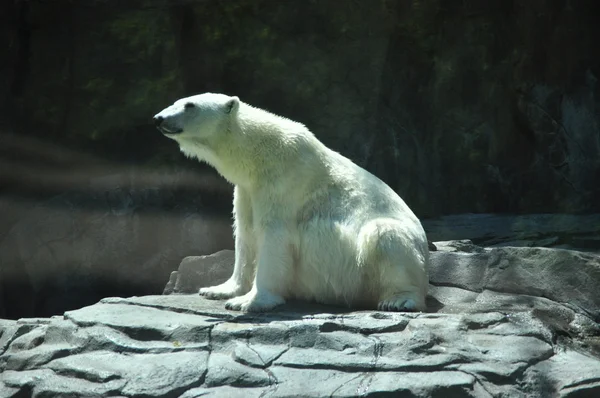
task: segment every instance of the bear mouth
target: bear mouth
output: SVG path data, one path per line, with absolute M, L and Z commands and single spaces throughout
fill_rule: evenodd
M 179 128 L 174 129 L 172 130 L 166 127 L 161 125 L 162 126 L 157 127 L 159 131 L 165 135 L 174 135 L 179 134 L 183 132 L 183 129 Z

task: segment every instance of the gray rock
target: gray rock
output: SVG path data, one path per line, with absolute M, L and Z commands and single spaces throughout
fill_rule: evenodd
M 269 396 L 266 392 L 270 390 L 270 388 L 239 388 L 227 386 L 220 386 L 212 388 L 203 387 L 190 389 L 180 396 L 179 398 L 219 397 L 236 398 L 259 398 Z
M 561 249 L 513 247 L 483 248 L 468 241 L 435 242 L 438 250 L 431 253 L 430 283 L 436 286 L 452 286 L 475 292 L 492 291 L 520 295 L 543 297 L 585 310 L 591 308 L 600 308 L 600 299 L 596 281 L 600 280 L 600 256 L 594 254 Z M 181 262 L 173 288 L 166 286 L 165 294 L 197 292 L 187 281 L 195 281 L 201 286 L 208 286 L 221 283 L 231 275 L 233 268 L 233 251 L 222 251 L 211 256 L 186 258 Z M 600 311 L 591 313 L 594 320 L 600 321 Z M 216 266 L 222 271 L 217 273 Z
M 223 386 L 224 385 L 236 387 L 259 387 L 270 386 L 276 382 L 268 369 L 258 369 L 253 367 L 249 367 L 235 361 L 230 353 L 225 354 L 221 353 L 212 353 L 209 360 L 209 369 L 205 381 L 207 387 Z
M 558 391 L 559 395 L 563 397 L 596 397 L 600 391 L 600 365 L 598 358 L 594 358 L 579 352 L 570 351 L 558 352 L 551 358 L 545 361 L 542 361 L 527 369 L 525 378 L 543 386 L 549 392 Z
M 181 393 L 190 388 L 200 386 L 204 379 L 207 369 L 208 351 L 196 351 L 190 350 L 160 354 L 121 354 L 112 352 L 98 351 L 69 356 L 65 358 L 54 360 L 47 365 L 56 375 L 89 381 L 97 383 L 106 383 L 112 380 L 121 380 L 123 385 L 119 392 L 126 396 L 133 396 L 137 395 L 159 397 Z
M 479 253 L 467 253 L 461 252 L 451 253 L 431 252 L 430 282 L 435 285 L 453 286 L 472 291 L 479 292 L 486 290 L 523 295 L 543 297 L 571 306 L 575 306 L 584 311 L 588 310 L 595 321 L 600 321 L 600 294 L 598 294 L 598 282 L 600 278 L 600 256 L 596 255 L 560 249 L 503 247 L 485 250 Z
M 509 215 L 487 214 L 457 214 L 426 220 L 422 222 L 429 238 L 438 246 L 440 241 L 452 241 L 469 239 L 483 246 L 498 246 L 559 247 L 600 252 L 600 214 L 586 214 L 582 215 L 568 214 L 533 214 L 513 216 Z
M 102 397 L 118 395 L 118 392 L 126 386 L 127 380 L 111 380 L 100 383 L 92 382 L 81 378 L 57 375 L 51 369 L 38 369 L 19 372 L 9 370 L 2 373 L 2 382 L 6 388 L 10 388 L 19 392 L 13 396 L 50 397 Z
M 172 271 L 169 282 L 165 287 L 163 294 L 184 293 L 197 293 L 199 288 L 210 286 L 224 282 L 231 276 L 231 271 L 230 264 L 233 264 L 234 258 L 234 252 L 230 250 L 223 250 L 207 256 L 192 256 L 184 258 L 180 264 L 178 271 Z M 185 276 L 180 278 L 180 274 Z
M 271 365 L 275 359 L 279 358 L 289 347 L 282 345 L 254 344 L 249 343 L 245 344 L 237 343 L 232 355 L 234 360 L 244 365 L 259 368 L 265 368 Z
M 488 396 L 481 387 L 474 376 L 461 372 L 448 371 L 432 372 L 427 373 L 379 372 L 375 369 L 371 371 L 355 373 L 336 370 L 308 369 L 293 369 L 278 367 L 274 367 L 272 371 L 278 382 L 278 389 L 265 396 L 282 397 L 296 396 L 311 397 L 347 397 L 387 395 L 405 397 L 483 397 Z
M 435 242 L 436 251 L 453 252 L 464 252 L 468 253 L 477 252 L 483 252 L 484 248 L 480 246 L 473 244 L 471 240 L 464 239 L 466 240 L 459 240 L 443 241 Z
M 178 294 L 124 298 L 106 298 L 97 304 L 50 318 L 0 322 L 0 372 L 0 394 L 4 396 L 63 397 L 135 396 L 196 398 L 201 396 L 254 397 L 343 397 L 388 395 L 418 397 L 594 397 L 600 395 L 600 326 L 594 316 L 600 312 L 599 292 L 591 287 L 599 285 L 598 256 L 560 250 L 532 248 L 479 248 L 467 242 L 438 242 L 439 251 L 434 254 L 428 313 L 392 313 L 377 311 L 355 311 L 306 303 L 289 303 L 266 314 L 247 314 L 225 310 L 223 301 L 210 301 L 196 294 Z M 177 278 L 185 278 L 188 273 L 196 275 L 195 284 L 210 284 L 216 263 L 230 273 L 232 256 L 222 252 L 216 256 L 197 259 L 180 268 Z M 181 283 L 175 289 L 197 290 L 194 285 Z
M 6 349 L 11 342 L 16 336 L 15 335 L 19 329 L 16 321 L 0 319 L 0 354 L 2 354 Z

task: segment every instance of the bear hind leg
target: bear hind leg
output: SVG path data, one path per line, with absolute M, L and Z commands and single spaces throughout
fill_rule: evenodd
M 426 253 L 421 253 L 418 242 L 411 242 L 406 236 L 405 227 L 396 220 L 386 219 L 378 219 L 366 225 L 362 232 L 363 246 L 367 250 L 363 259 L 377 266 L 367 268 L 375 270 L 376 274 L 370 276 L 375 283 L 371 288 L 377 302 L 377 309 L 384 311 L 424 311 L 426 306 L 425 301 L 428 285 Z
M 424 311 L 426 306 L 425 300 L 428 283 L 425 271 L 418 260 L 407 257 L 390 256 L 390 257 L 380 262 L 380 282 L 378 310 L 387 311 Z
M 425 311 L 425 299 L 428 283 L 426 275 L 420 263 L 415 259 L 405 256 L 397 256 L 391 255 L 384 259 L 380 260 L 380 279 L 379 300 L 377 308 L 382 311 L 395 311 L 399 312 L 410 311 Z

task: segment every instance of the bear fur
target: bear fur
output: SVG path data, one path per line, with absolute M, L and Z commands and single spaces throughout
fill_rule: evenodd
M 222 176 L 235 185 L 233 209 L 235 242 L 235 265 L 231 278 L 221 285 L 200 289 L 199 294 L 214 299 L 228 299 L 225 308 L 246 311 L 267 311 L 289 299 L 296 299 L 357 308 L 402 311 L 424 310 L 428 284 L 429 251 L 426 236 L 420 222 L 401 198 L 386 184 L 345 157 L 322 144 L 304 125 L 248 105 L 234 96 L 207 93 L 181 99 L 154 116 L 157 127 L 166 136 L 176 141 L 183 153 L 212 165 Z

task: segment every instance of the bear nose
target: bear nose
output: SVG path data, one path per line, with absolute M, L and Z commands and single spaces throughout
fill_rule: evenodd
M 161 116 L 156 116 L 152 119 L 154 119 L 154 122 L 156 126 L 160 126 L 160 125 L 164 120 L 165 119 Z

